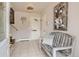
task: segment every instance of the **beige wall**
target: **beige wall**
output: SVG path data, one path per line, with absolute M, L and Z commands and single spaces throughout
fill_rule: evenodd
M 17 28 L 17 32 L 16 29 L 14 29 L 11 25 L 10 28 L 10 33 L 13 37 L 14 39 L 15 37 L 16 41 L 25 40 L 31 40 L 30 37 L 31 37 L 31 33 L 32 29 L 31 31 L 32 27 L 31 29 L 31 24 L 30 24 L 32 20 L 29 19 L 35 18 L 41 17 L 39 16 L 41 15 L 34 13 L 29 13 L 21 11 L 15 11 L 15 24 L 12 25 L 14 26 Z M 22 23 L 21 17 L 26 17 L 26 20 Z M 33 18 L 31 18 L 31 17 L 32 17 Z
M 15 24 L 12 25 L 14 26 L 17 28 L 17 32 L 16 29 L 14 29 L 11 25 L 10 28 L 10 33 L 13 37 L 14 38 L 15 38 L 16 40 L 21 39 L 27 38 L 25 39 L 29 38 L 30 32 L 29 28 L 30 30 L 29 26 L 30 28 L 29 21 L 29 17 L 28 13 L 15 11 Z M 21 17 L 26 17 L 26 20 L 22 23 Z
M 72 34 L 75 38 L 74 40 L 76 44 L 74 46 L 74 51 L 73 55 L 75 56 L 79 56 L 79 3 L 73 2 L 71 3 L 69 3 L 69 9 L 68 22 L 69 20 L 68 25 L 68 32 Z
M 62 31 L 70 34 L 74 37 L 74 41 L 76 41 L 74 43 L 75 47 L 74 45 L 73 49 L 74 47 L 73 56 L 79 56 L 79 45 L 78 47 L 79 43 L 79 3 L 71 2 L 73 3 L 69 3 L 68 16 L 68 30 L 66 31 Z M 47 10 L 43 16 L 42 21 L 42 32 L 43 34 L 42 35 L 46 33 L 48 33 L 52 31 L 56 31 L 54 30 L 53 29 L 53 12 L 54 6 L 53 8 L 51 4 L 51 7 Z M 77 44 L 75 44 L 75 43 L 76 43 Z
M 46 33 L 48 33 L 52 31 L 53 31 L 53 11 L 54 7 L 57 3 L 56 2 L 53 6 L 52 4 L 47 8 L 42 16 L 42 35 Z

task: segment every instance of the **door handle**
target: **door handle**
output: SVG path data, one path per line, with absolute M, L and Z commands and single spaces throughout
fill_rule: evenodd
M 36 30 L 31 30 L 34 31 L 38 31 Z

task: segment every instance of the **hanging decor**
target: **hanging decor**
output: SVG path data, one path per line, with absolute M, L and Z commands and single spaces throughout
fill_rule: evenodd
M 54 30 L 61 30 L 66 31 L 67 30 L 67 26 L 68 14 L 68 3 L 66 2 L 61 2 L 55 6 L 54 9 Z

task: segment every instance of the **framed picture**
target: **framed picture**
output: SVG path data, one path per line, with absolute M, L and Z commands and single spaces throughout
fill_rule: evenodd
M 66 31 L 67 30 L 67 26 L 68 14 L 68 2 L 61 2 L 55 6 L 54 9 L 54 30 L 61 30 Z
M 10 10 L 10 24 L 14 24 L 14 11 L 11 7 Z

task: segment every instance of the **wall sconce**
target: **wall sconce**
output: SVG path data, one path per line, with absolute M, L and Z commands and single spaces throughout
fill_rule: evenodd
M 22 24 L 26 21 L 26 17 L 21 17 Z

